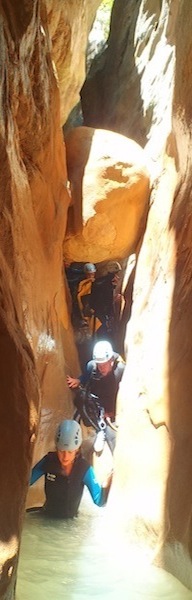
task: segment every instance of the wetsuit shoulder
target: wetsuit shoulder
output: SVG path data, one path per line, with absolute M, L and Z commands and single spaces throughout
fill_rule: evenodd
M 96 368 L 95 361 L 91 360 L 87 363 L 87 364 L 85 369 L 82 374 L 79 378 L 81 384 L 84 385 L 86 383 L 87 383 L 95 369 Z

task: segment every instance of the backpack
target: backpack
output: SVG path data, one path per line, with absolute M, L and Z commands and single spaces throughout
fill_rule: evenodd
M 90 299 L 90 307 L 94 310 L 96 315 L 100 315 L 102 314 L 104 318 L 106 315 L 110 316 L 113 312 L 113 296 L 112 275 L 110 274 L 106 275 L 95 280 L 92 284 Z

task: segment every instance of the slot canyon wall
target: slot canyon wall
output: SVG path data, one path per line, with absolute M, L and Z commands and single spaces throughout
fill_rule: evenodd
M 187 0 L 140 0 L 134 1 L 115 0 L 108 46 L 83 88 L 82 97 L 85 126 L 108 129 L 128 137 L 145 147 L 138 172 L 132 156 L 123 169 L 132 168 L 133 185 L 142 191 L 142 202 L 138 213 L 133 210 L 132 219 L 135 233 L 131 245 L 129 239 L 132 229 L 123 235 L 124 249 L 117 244 L 113 250 L 121 255 L 136 252 L 135 278 L 132 295 L 127 275 L 127 296 L 130 300 L 129 315 L 125 341 L 127 364 L 118 399 L 120 425 L 115 458 L 115 477 L 109 503 L 120 502 L 123 526 L 130 536 L 151 548 L 153 558 L 192 589 L 191 562 L 192 451 L 191 416 L 191 182 L 191 39 L 192 11 Z M 86 226 L 98 227 L 98 214 L 102 211 L 109 231 L 104 202 L 108 196 L 93 198 L 87 210 L 88 186 L 92 165 L 89 161 L 85 175 L 79 160 L 79 148 L 86 159 L 87 147 L 83 131 L 75 147 L 70 133 L 65 147 L 61 128 L 78 99 L 85 75 L 85 53 L 88 35 L 99 1 L 68 0 L 20 1 L 16 9 L 14 0 L 1 1 L 1 170 L 0 185 L 1 219 L 0 253 L 1 261 L 1 333 L 0 346 L 2 375 L 0 379 L 1 419 L 0 453 L 2 464 L 0 529 L 1 551 L 0 599 L 13 600 L 19 543 L 33 449 L 35 440 L 34 461 L 53 445 L 53 432 L 60 417 L 72 415 L 72 399 L 65 382 L 66 372 L 77 374 L 79 366 L 70 319 L 70 298 L 63 271 L 63 256 L 75 261 L 77 242 L 79 261 L 84 260 L 88 247 L 90 260 L 103 260 L 112 253 L 113 240 L 107 238 L 100 255 L 93 254 Z M 109 183 L 118 175 L 114 158 Z M 128 183 L 122 168 L 117 186 Z M 93 176 L 102 187 L 103 168 Z M 79 191 L 79 168 L 84 181 Z M 88 146 L 94 132 L 88 129 Z M 149 204 L 149 172 L 152 191 Z M 112 198 L 118 204 L 113 185 Z M 131 205 L 130 187 L 127 206 Z M 107 216 L 111 212 L 107 198 Z M 19 473 L 15 471 L 15 461 L 19 467 Z M 123 215 L 119 213 L 118 227 Z
M 191 97 L 191 38 L 192 10 L 187 1 L 152 1 L 124 2 L 120 0 L 114 3 L 109 44 L 101 58 L 95 60 L 82 91 L 82 104 L 85 123 L 92 127 L 105 127 L 125 134 L 143 145 L 151 161 L 151 178 L 152 188 L 146 229 L 140 250 L 136 255 L 135 277 L 129 310 L 130 317 L 126 331 L 125 344 L 127 355 L 127 364 L 119 396 L 120 428 L 117 445 L 115 478 L 110 501 L 121 505 L 119 523 L 138 544 L 147 544 L 153 560 L 179 578 L 188 588 L 192 589 L 191 569 L 192 445 L 191 363 L 192 359 L 191 328 L 191 139 L 192 102 Z M 133 283 L 127 277 L 127 294 L 129 298 Z
M 39 0 L 15 2 L 1 0 L 0 5 L 0 43 L 1 49 L 0 112 L 1 116 L 0 133 L 1 155 L 0 196 L 1 213 L 0 226 L 0 267 L 1 271 L 0 294 L 0 320 L 1 324 L 0 353 L 1 358 L 0 407 L 1 504 L 0 519 L 0 599 L 13 599 L 22 522 L 35 440 L 34 460 L 47 451 L 54 442 L 53 433 L 61 417 L 72 415 L 72 399 L 66 384 L 66 371 L 78 373 L 79 367 L 70 319 L 70 299 L 63 272 L 63 242 L 70 199 L 67 187 L 67 174 L 64 141 L 61 127 L 75 103 L 84 78 L 87 37 L 99 2 L 92 0 L 86 6 L 84 0 L 61 2 L 48 0 L 47 4 Z

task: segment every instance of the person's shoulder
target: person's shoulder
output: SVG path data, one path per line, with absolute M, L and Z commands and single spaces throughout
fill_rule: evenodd
M 85 467 L 83 468 L 87 469 L 91 466 L 90 465 L 86 458 L 80 453 L 78 457 L 78 461 L 82 463 L 81 464 Z
M 122 375 L 125 368 L 125 363 L 123 359 L 120 354 L 116 353 L 114 353 L 115 362 L 114 364 L 115 368 L 114 370 L 116 375 Z
M 87 372 L 91 373 L 96 367 L 96 364 L 94 360 L 92 359 L 89 361 L 88 361 L 86 366 Z
M 121 365 L 125 366 L 125 363 L 122 357 L 119 353 L 115 352 L 113 352 L 115 366 Z
M 90 465 L 84 456 L 80 453 L 77 458 L 76 463 L 78 471 L 81 473 L 82 477 L 89 471 L 90 467 Z
M 114 351 L 113 353 L 115 361 L 119 364 L 121 364 L 125 365 L 125 362 L 123 358 L 119 353 Z

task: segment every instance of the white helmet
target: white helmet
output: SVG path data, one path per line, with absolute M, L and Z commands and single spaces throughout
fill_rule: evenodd
M 84 266 L 84 272 L 87 273 L 94 273 L 96 272 L 96 268 L 94 264 L 92 263 L 86 263 Z
M 93 360 L 94 360 L 98 363 L 104 363 L 113 358 L 114 352 L 113 354 L 113 349 L 109 341 L 100 341 L 96 343 L 93 350 Z
M 107 272 L 110 273 L 116 273 L 123 270 L 122 269 L 122 268 L 119 262 L 115 261 L 109 261 L 107 264 Z
M 56 440 L 55 438 L 57 450 L 62 451 L 66 450 L 71 451 L 78 449 L 81 445 L 82 441 L 82 435 L 81 428 L 78 422 L 74 420 L 63 420 L 59 425 L 56 432 Z

